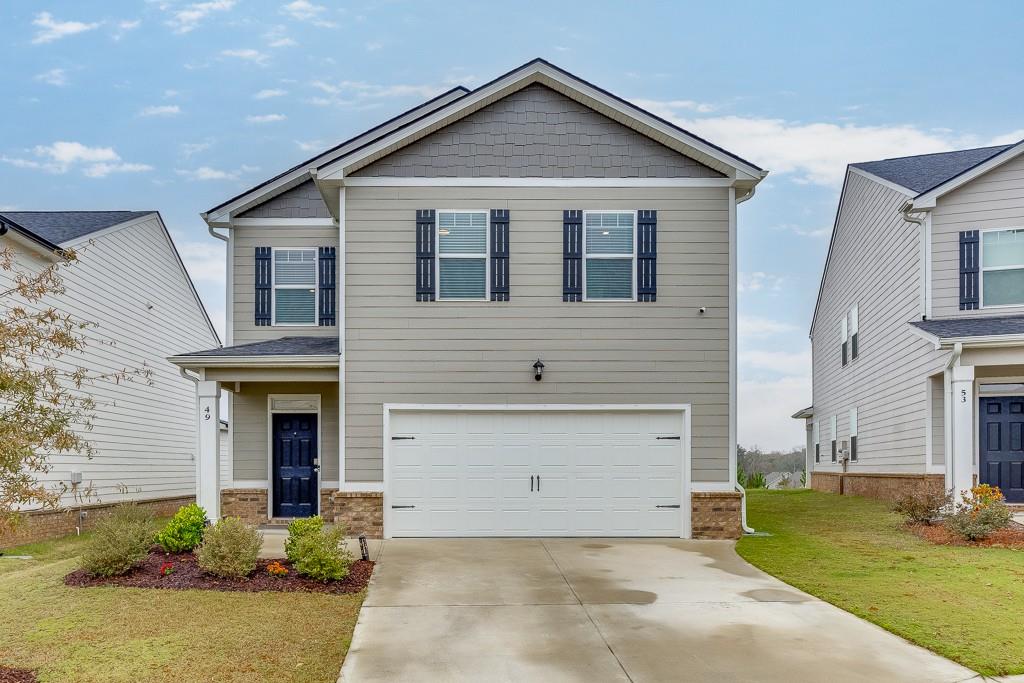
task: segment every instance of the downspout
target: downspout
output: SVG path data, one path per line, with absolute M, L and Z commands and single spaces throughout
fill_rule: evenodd
M 215 232 L 214 227 L 208 224 L 208 230 L 209 234 L 218 239 L 222 241 L 227 242 L 228 241 L 228 237 L 219 233 Z
M 755 530 L 747 525 L 747 516 L 746 493 L 745 488 L 737 482 L 735 484 L 735 490 L 741 494 L 741 525 L 742 531 L 746 534 L 754 534 Z M 756 191 L 756 185 L 750 188 L 749 192 L 742 197 L 735 200 L 737 205 L 746 201 L 753 197 Z
M 931 274 L 928 267 L 929 263 L 929 239 L 926 233 L 925 218 L 917 218 L 911 215 L 913 207 L 912 201 L 907 201 L 900 207 L 900 212 L 904 221 L 917 225 L 921 234 L 921 266 L 923 287 L 921 294 L 921 307 L 922 311 L 921 318 L 927 320 L 929 313 L 928 301 L 930 297 L 929 290 L 931 283 Z
M 195 425 L 195 432 L 193 461 L 195 464 L 196 470 L 195 474 L 196 478 L 196 486 L 198 487 L 198 456 L 200 445 L 200 437 L 199 432 L 200 428 L 199 415 L 198 388 L 199 378 L 191 374 L 183 367 L 179 367 L 179 373 L 182 377 L 191 381 L 194 385 L 194 408 L 193 412 Z M 197 488 L 197 496 L 198 498 L 198 488 Z

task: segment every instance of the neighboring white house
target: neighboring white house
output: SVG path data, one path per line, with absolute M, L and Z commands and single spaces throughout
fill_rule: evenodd
M 1010 502 L 1024 501 L 1024 143 L 851 164 L 848 168 L 811 328 L 813 364 L 813 406 L 793 416 L 806 421 L 808 462 L 814 488 L 887 497 L 915 487 L 964 491 L 976 481 L 1000 486 Z
M 49 459 L 53 469 L 41 480 L 68 489 L 61 502 L 68 507 L 92 506 L 124 500 L 167 501 L 161 510 L 195 495 L 197 437 L 194 383 L 165 359 L 182 348 L 203 349 L 220 342 L 158 212 L 101 211 L 45 212 L 7 211 L 0 213 L 0 246 L 13 249 L 18 267 L 37 269 L 62 260 L 62 250 L 74 248 L 79 260 L 60 271 L 66 292 L 45 298 L 38 306 L 50 307 L 96 326 L 85 331 L 90 340 L 84 353 L 68 358 L 69 366 L 83 367 L 94 373 L 108 373 L 124 368 L 149 370 L 151 383 L 140 381 L 121 383 L 100 382 L 85 389 L 97 401 L 92 430 L 85 435 L 95 448 L 94 458 L 59 453 Z M 0 273 L 0 289 L 10 283 L 10 273 Z

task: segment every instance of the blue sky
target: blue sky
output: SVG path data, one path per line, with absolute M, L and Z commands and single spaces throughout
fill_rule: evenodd
M 0 49 L 0 207 L 8 209 L 160 209 L 215 320 L 223 322 L 223 248 L 208 236 L 198 214 L 232 195 L 457 83 L 473 87 L 539 55 L 773 171 L 754 199 L 740 208 L 740 442 L 772 447 L 802 444 L 803 430 L 788 414 L 810 403 L 808 328 L 845 165 L 850 162 L 1007 142 L 1024 138 L 1020 40 L 1024 11 L 1019 3 L 865 2 L 600 3 L 596 2 L 328 2 L 324 0 L 239 0 L 104 2 L 8 2 L 0 7 L 6 37 Z

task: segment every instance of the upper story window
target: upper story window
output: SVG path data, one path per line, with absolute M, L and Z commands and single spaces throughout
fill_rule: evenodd
M 273 325 L 317 325 L 317 249 L 282 249 L 274 248 L 273 253 L 273 271 L 272 275 L 273 289 Z
M 816 420 L 813 424 L 813 433 L 814 451 L 815 463 L 820 463 L 820 421 Z
M 439 283 L 438 300 L 488 300 L 488 213 L 484 211 L 439 211 L 437 217 L 438 234 L 437 249 Z
M 981 284 L 982 306 L 986 307 L 1020 305 L 1024 304 L 1024 229 L 985 230 L 981 234 Z
M 831 449 L 831 462 L 837 462 L 837 431 L 838 421 L 836 415 L 832 415 L 830 425 Z
M 859 329 L 858 310 L 858 306 L 854 304 L 844 315 L 840 323 L 841 351 L 841 360 L 843 366 L 847 365 L 850 361 L 858 357 L 859 347 L 859 340 L 858 333 Z
M 583 272 L 584 290 L 583 297 L 585 301 L 603 300 L 608 301 L 632 301 L 636 299 L 635 285 L 636 257 L 635 212 L 585 211 L 584 216 Z
M 849 414 L 849 430 L 850 434 L 849 453 L 849 458 L 852 462 L 858 460 L 857 442 L 858 424 L 858 412 L 856 407 L 850 409 Z

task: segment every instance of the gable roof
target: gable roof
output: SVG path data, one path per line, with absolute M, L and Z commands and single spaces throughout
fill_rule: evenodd
M 993 316 L 987 317 L 940 319 L 913 321 L 909 324 L 938 343 L 950 344 L 956 341 L 983 338 L 995 338 L 1012 336 L 1017 337 L 1024 335 L 1024 316 Z
M 156 212 L 152 211 L 6 211 L 0 214 L 0 219 L 6 219 L 19 227 L 52 244 L 60 245 L 91 234 Z
M 1012 145 L 995 146 L 963 150 L 894 158 L 849 164 L 852 168 L 857 168 L 901 186 L 920 195 L 940 185 L 1014 146 Z

